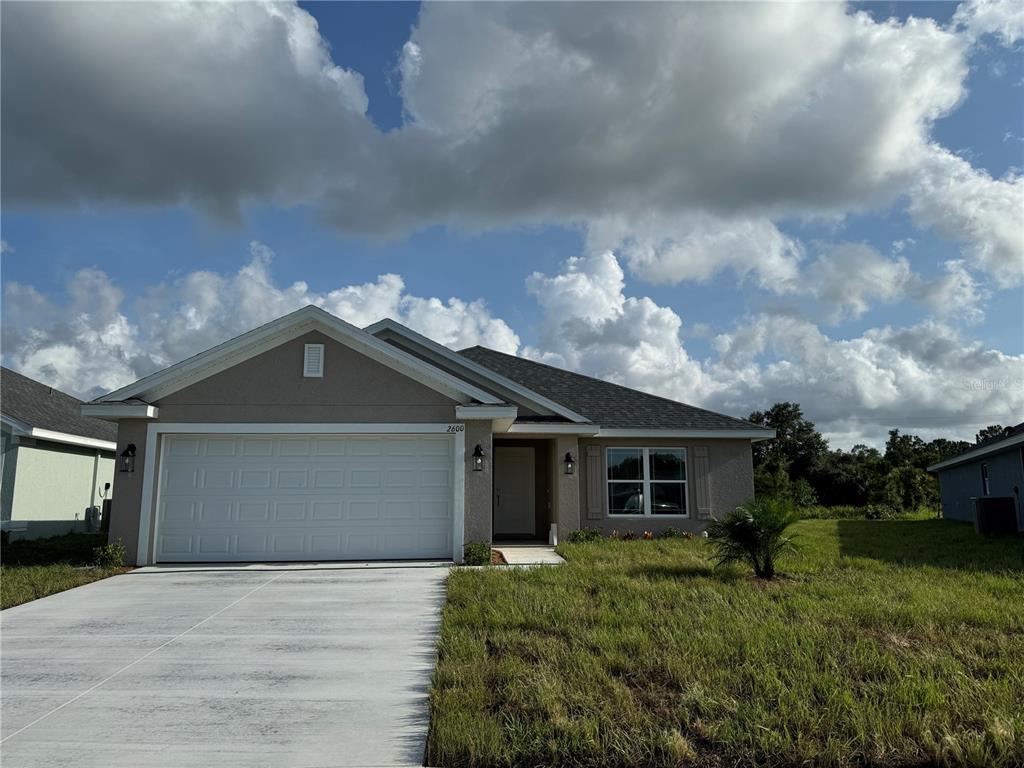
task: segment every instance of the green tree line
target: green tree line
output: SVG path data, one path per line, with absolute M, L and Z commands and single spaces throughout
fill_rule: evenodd
M 938 479 L 925 470 L 928 466 L 958 454 L 977 444 L 1002 435 L 1004 430 L 999 424 L 986 427 L 977 434 L 975 443 L 939 438 L 926 442 L 917 435 L 901 433 L 898 429 L 890 429 L 884 451 L 864 445 L 856 445 L 849 451 L 830 449 L 827 441 L 804 415 L 798 403 L 781 402 L 764 411 L 754 411 L 748 418 L 750 422 L 776 429 L 775 440 L 754 443 L 753 450 L 756 495 L 787 499 L 796 507 L 825 506 L 857 506 L 882 505 L 898 512 L 939 507 Z

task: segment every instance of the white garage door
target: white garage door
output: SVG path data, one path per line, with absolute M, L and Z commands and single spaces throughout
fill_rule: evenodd
M 453 440 L 443 435 L 390 436 L 367 435 L 219 435 L 165 436 L 162 453 L 156 535 L 156 560 L 160 562 L 287 561 L 452 557 L 453 473 Z

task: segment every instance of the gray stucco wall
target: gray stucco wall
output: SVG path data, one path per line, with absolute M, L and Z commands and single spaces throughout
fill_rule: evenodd
M 267 423 L 454 423 L 456 401 L 317 332 L 311 332 L 152 403 L 160 408 L 158 422 Z M 131 442 L 137 447 L 135 473 L 115 473 L 109 540 L 122 539 L 130 562 L 136 562 L 146 446 L 147 425 L 154 421 L 123 420 L 118 426 L 118 454 Z M 483 535 L 480 520 L 486 519 L 486 537 L 490 531 L 490 495 L 484 499 L 476 485 L 484 479 L 471 480 L 467 471 L 467 537 L 472 516 L 474 535 Z M 324 378 L 307 378 L 301 375 L 305 343 L 325 344 Z M 467 423 L 467 454 L 472 451 L 469 432 L 475 422 Z M 490 422 L 484 422 L 489 438 Z
M 683 531 L 700 532 L 706 528 L 709 521 L 697 519 L 695 492 L 695 448 L 702 445 L 708 449 L 708 484 L 710 492 L 711 516 L 718 518 L 754 497 L 751 440 L 710 439 L 692 440 L 651 439 L 606 439 L 582 438 L 580 444 L 579 506 L 583 511 L 580 521 L 582 527 L 596 527 L 606 532 L 614 530 L 637 532 L 650 531 L 657 533 L 669 527 Z M 624 517 L 608 517 L 607 486 L 605 482 L 599 484 L 601 515 L 599 519 L 588 519 L 586 512 L 588 505 L 588 471 L 586 457 L 586 446 L 597 446 L 600 450 L 601 480 L 607 477 L 605 449 L 609 447 L 683 447 L 687 449 L 687 518 L 650 516 Z
M 1024 491 L 1024 471 L 1020 446 L 1012 446 L 1001 452 L 993 454 L 959 465 L 938 472 L 943 518 L 974 522 L 974 498 L 983 496 L 981 465 L 988 464 L 990 496 L 1016 498 L 1018 529 L 1024 529 L 1021 495 Z

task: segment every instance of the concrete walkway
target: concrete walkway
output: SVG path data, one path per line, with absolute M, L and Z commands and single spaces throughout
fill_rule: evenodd
M 492 548 L 500 551 L 509 565 L 556 565 L 565 563 L 564 559 L 556 552 L 554 547 L 545 545 L 523 545 L 514 544 L 510 545 L 497 545 Z
M 302 570 L 294 567 L 261 569 L 237 568 L 144 569 L 2 611 L 2 729 L 0 733 L 0 765 L 23 768 L 46 767 L 166 768 L 258 766 L 421 766 L 428 722 L 426 695 L 435 660 L 435 645 L 447 567 L 352 567 Z

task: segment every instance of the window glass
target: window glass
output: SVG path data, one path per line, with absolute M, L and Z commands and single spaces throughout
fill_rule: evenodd
M 609 514 L 626 515 L 634 514 L 644 515 L 643 490 L 643 484 L 630 482 L 614 482 L 608 484 L 609 492 Z
M 685 483 L 652 483 L 651 513 L 655 515 L 662 514 L 670 514 L 677 515 L 686 513 L 685 490 Z
M 671 480 L 678 481 L 685 480 L 685 467 L 682 449 L 659 449 L 649 449 L 651 480 Z
M 642 480 L 642 449 L 624 448 L 614 448 L 608 450 L 607 458 L 608 466 L 608 480 Z

